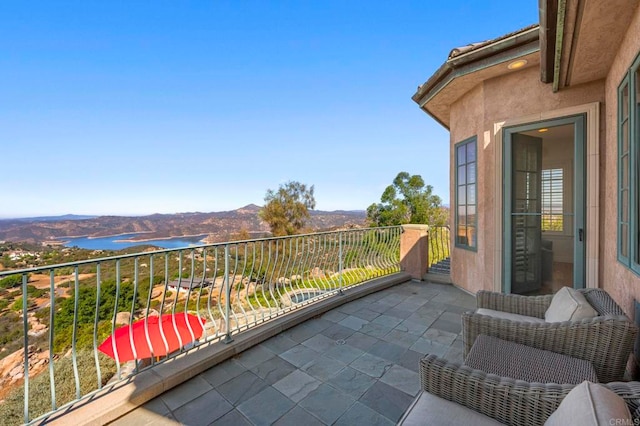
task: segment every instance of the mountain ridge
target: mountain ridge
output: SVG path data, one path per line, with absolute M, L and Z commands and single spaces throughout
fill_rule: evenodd
M 144 216 L 116 216 L 112 215 L 96 216 L 81 219 L 76 215 L 62 215 L 58 221 L 54 216 L 45 216 L 38 218 L 0 219 L 0 241 L 39 243 L 48 242 L 56 242 L 66 238 L 84 236 L 97 238 L 125 234 L 140 233 L 132 240 L 160 239 L 196 235 L 208 235 L 206 239 L 210 242 L 225 241 L 242 231 L 250 233 L 269 234 L 269 226 L 258 217 L 261 207 L 254 204 L 249 204 L 234 210 L 214 212 L 186 212 L 170 214 L 162 214 L 156 213 Z M 346 227 L 363 226 L 367 214 L 362 210 L 351 211 L 339 210 L 335 211 L 311 210 L 307 225 L 310 231 L 318 231 Z

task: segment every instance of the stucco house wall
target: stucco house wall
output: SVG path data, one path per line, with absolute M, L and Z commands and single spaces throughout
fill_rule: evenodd
M 453 283 L 474 293 L 481 289 L 496 290 L 496 277 L 494 272 L 496 249 L 500 241 L 496 241 L 496 215 L 502 212 L 501 207 L 496 212 L 495 199 L 497 156 L 494 130 L 494 124 L 521 117 L 594 102 L 604 103 L 605 99 L 605 79 L 569 88 L 553 93 L 551 86 L 540 81 L 539 66 L 532 66 L 522 70 L 484 81 L 452 104 L 450 119 L 451 170 L 456 170 L 453 162 L 455 158 L 453 148 L 455 144 L 475 135 L 477 139 L 478 159 L 477 185 L 478 215 L 478 244 L 477 251 L 473 251 L 452 247 L 452 279 Z M 455 201 L 455 176 L 451 173 L 451 188 L 450 199 Z M 604 139 L 604 121 L 601 115 L 601 131 L 600 144 Z M 450 223 L 455 223 L 455 209 L 451 209 Z
M 617 117 L 617 92 L 618 86 L 634 60 L 640 52 L 640 8 L 636 8 L 634 16 L 605 81 L 606 99 L 606 131 L 602 166 L 604 179 L 602 187 L 603 191 L 604 220 L 602 222 L 603 235 L 602 242 L 602 276 L 600 282 L 601 287 L 609 292 L 631 318 L 634 318 L 633 305 L 634 298 L 640 300 L 640 277 L 621 264 L 617 259 L 617 159 L 618 149 L 616 121 Z

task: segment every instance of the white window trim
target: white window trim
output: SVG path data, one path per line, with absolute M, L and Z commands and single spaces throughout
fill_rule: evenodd
M 585 248 L 585 281 L 586 288 L 599 288 L 598 278 L 599 258 L 598 252 L 599 240 L 599 134 L 600 106 L 598 102 L 586 104 L 515 118 L 500 122 L 494 122 L 493 133 L 495 144 L 495 177 L 494 188 L 495 236 L 494 271 L 494 291 L 502 292 L 502 276 L 504 249 L 503 244 L 503 150 L 503 128 L 561 118 L 581 114 L 586 114 L 586 126 L 585 130 L 586 142 L 586 165 Z M 486 134 L 484 138 L 488 139 L 490 135 Z

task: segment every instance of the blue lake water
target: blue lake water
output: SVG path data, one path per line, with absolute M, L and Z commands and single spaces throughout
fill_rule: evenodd
M 199 242 L 205 235 L 190 237 L 181 237 L 158 240 L 130 242 L 123 242 L 120 240 L 125 240 L 140 234 L 133 233 L 121 235 L 99 238 L 90 238 L 86 237 L 72 238 L 66 238 L 63 240 L 68 241 L 65 245 L 67 247 L 72 247 L 76 246 L 83 249 L 102 250 L 119 250 L 139 245 L 145 245 L 149 244 L 155 246 L 169 249 L 187 247 L 194 245 L 203 244 Z

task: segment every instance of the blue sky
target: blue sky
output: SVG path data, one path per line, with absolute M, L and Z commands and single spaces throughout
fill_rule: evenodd
M 181 212 L 231 210 L 250 203 L 263 204 L 265 192 L 291 179 L 315 186 L 317 210 L 364 209 L 378 198 L 400 170 L 421 175 L 448 204 L 449 200 L 449 133 L 419 109 L 410 96 L 443 63 L 452 47 L 493 38 L 537 22 L 537 1 L 276 1 L 3 1 L 0 5 L 0 168 L 3 178 L 0 193 L 0 218 L 73 213 L 132 215 Z

